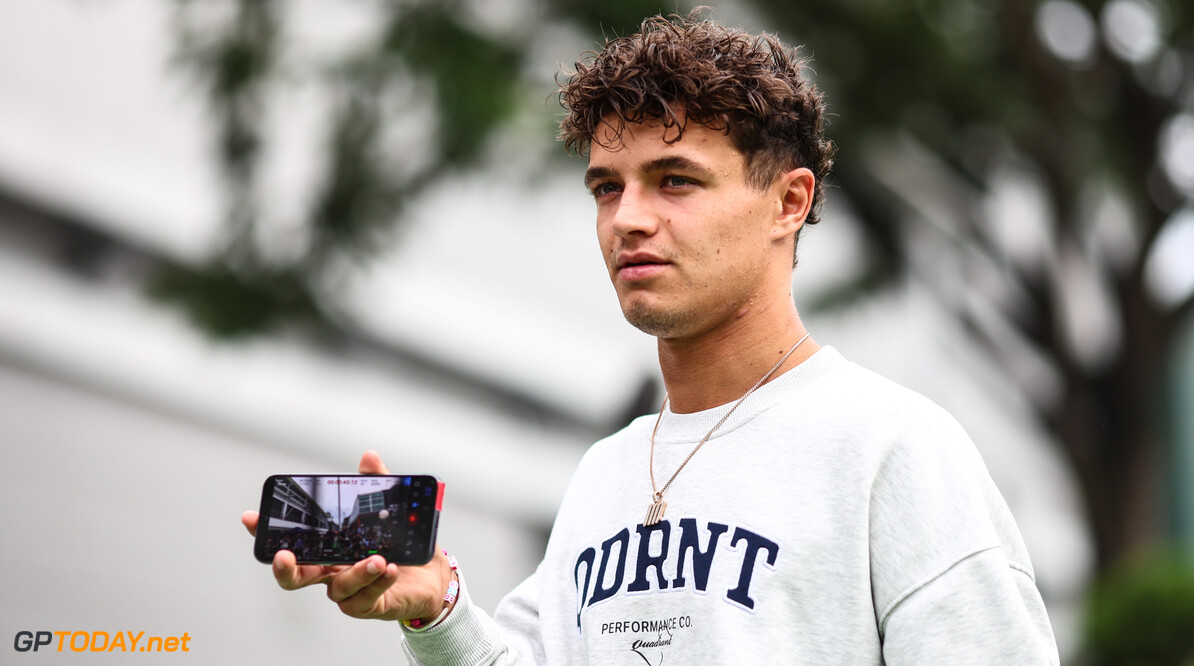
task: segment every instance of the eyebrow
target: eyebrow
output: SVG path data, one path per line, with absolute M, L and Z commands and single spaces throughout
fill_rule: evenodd
M 591 167 L 586 170 L 584 177 L 584 185 L 589 186 L 595 181 L 610 177 L 614 174 L 613 170 L 606 167 Z
M 681 170 L 695 173 L 704 178 L 709 178 L 713 176 L 713 172 L 703 165 L 684 156 L 667 156 L 651 160 L 639 166 L 638 171 L 642 173 L 651 173 L 670 170 Z M 608 167 L 597 166 L 589 168 L 585 173 L 584 182 L 587 187 L 594 181 L 614 176 L 616 172 Z

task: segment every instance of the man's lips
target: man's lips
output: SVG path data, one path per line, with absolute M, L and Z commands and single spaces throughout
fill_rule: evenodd
M 656 255 L 646 252 L 629 252 L 621 254 L 617 257 L 617 274 L 619 278 L 628 281 L 640 280 L 652 277 L 666 269 L 670 262 Z

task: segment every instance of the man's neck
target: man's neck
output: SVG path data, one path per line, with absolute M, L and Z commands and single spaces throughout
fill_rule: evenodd
M 691 413 L 730 403 L 739 399 L 765 375 L 807 332 L 794 307 L 780 316 L 764 318 L 772 321 L 760 321 L 756 318 L 743 317 L 711 332 L 691 338 L 658 340 L 658 353 L 672 411 L 679 413 Z M 771 376 L 769 381 L 802 362 L 818 350 L 820 346 L 809 337 Z

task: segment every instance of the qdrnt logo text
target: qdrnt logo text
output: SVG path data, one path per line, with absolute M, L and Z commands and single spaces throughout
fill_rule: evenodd
M 61 652 L 67 651 L 78 652 L 189 652 L 190 633 L 185 633 L 180 636 L 144 636 L 145 632 L 118 631 L 111 633 L 103 631 L 17 631 L 14 641 L 14 649 L 19 652 L 36 652 L 41 648 Z

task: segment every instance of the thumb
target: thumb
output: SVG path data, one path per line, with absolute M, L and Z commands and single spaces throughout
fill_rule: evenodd
M 242 513 L 241 520 L 242 523 L 251 535 L 255 536 L 258 525 L 258 512 L 254 511 L 246 511 Z
M 359 466 L 359 474 L 389 474 L 388 470 L 382 461 L 380 456 L 376 451 L 368 450 L 362 455 Z

